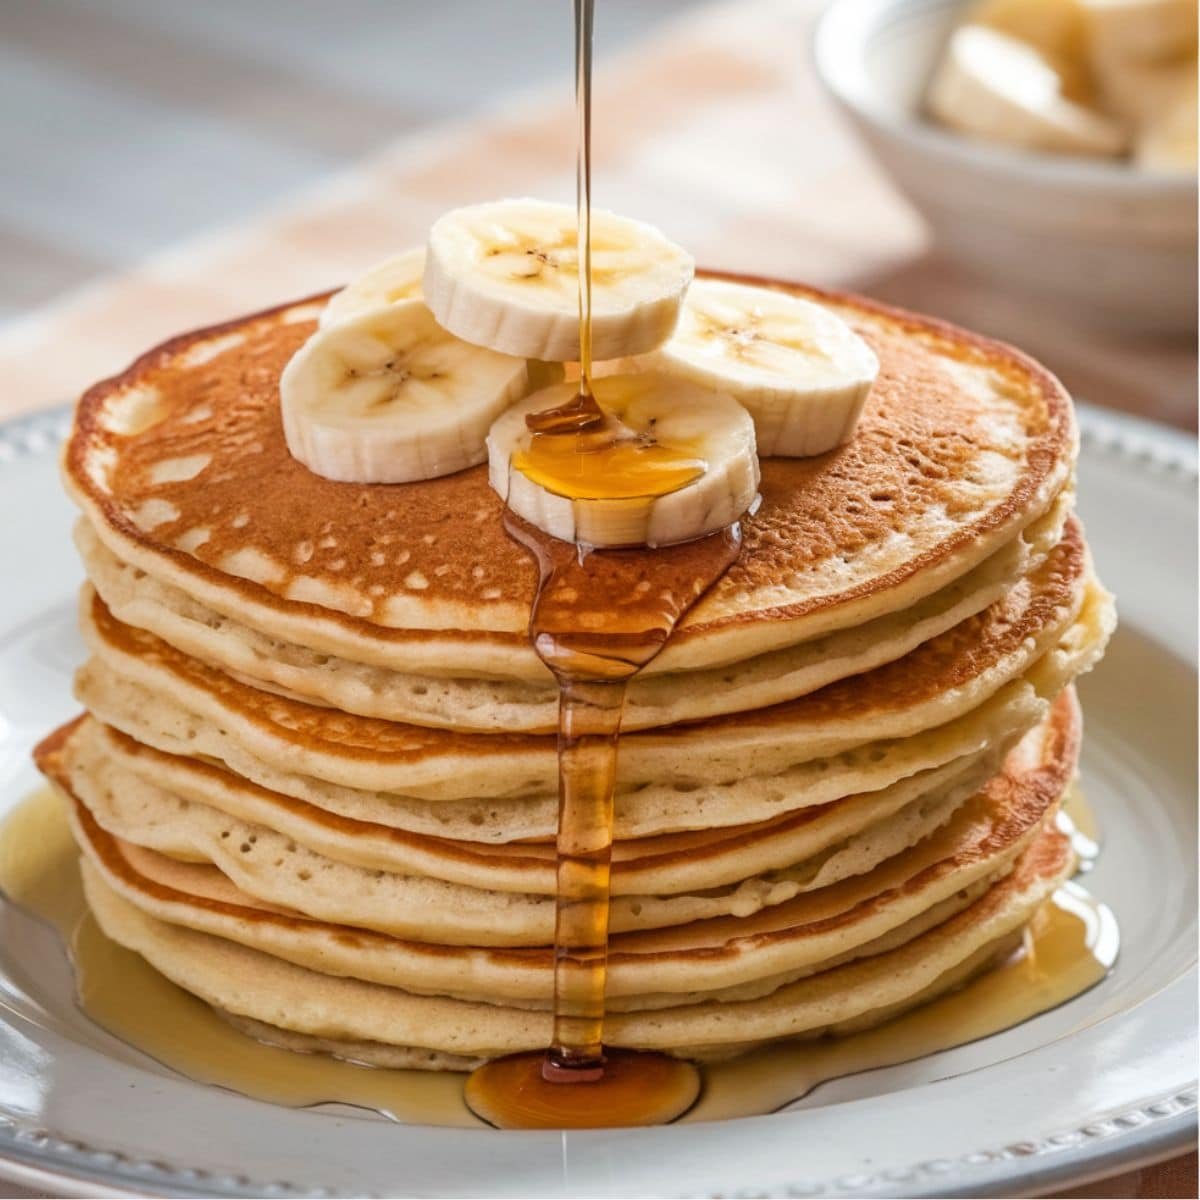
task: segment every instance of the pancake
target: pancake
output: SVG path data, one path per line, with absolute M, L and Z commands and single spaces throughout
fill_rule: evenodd
M 118 558 L 245 626 L 312 649 L 411 673 L 545 679 L 545 671 L 525 641 L 535 573 L 524 553 L 502 532 L 502 503 L 488 486 L 485 467 L 413 484 L 357 486 L 316 478 L 288 454 L 281 431 L 277 384 L 280 369 L 313 329 L 320 298 L 173 339 L 82 397 L 64 459 L 65 482 L 99 537 Z M 795 287 L 844 315 L 875 349 L 882 366 L 852 442 L 816 459 L 763 461 L 761 508 L 747 524 L 743 556 L 685 621 L 649 673 L 709 668 L 740 661 L 905 609 L 976 568 L 1049 510 L 1070 480 L 1077 439 L 1069 398 L 1055 379 L 1019 352 L 945 325 L 859 300 Z M 666 556 L 688 562 L 695 548 L 647 551 L 647 565 Z
M 616 835 L 623 839 L 638 839 L 677 830 L 712 830 L 765 820 L 808 807 L 822 806 L 848 796 L 876 791 L 927 770 L 1005 747 L 1044 716 L 1049 700 L 1098 659 L 1115 622 L 1110 597 L 1094 589 L 1080 617 L 1057 647 L 1037 663 L 1028 678 L 1008 684 L 973 712 L 915 737 L 875 742 L 769 776 L 746 776 L 721 784 L 650 784 L 615 796 Z M 77 693 L 94 713 L 136 739 L 173 755 L 198 755 L 211 761 L 225 761 L 238 774 L 266 790 L 299 799 L 340 817 L 367 821 L 424 835 L 441 835 L 486 844 L 553 836 L 557 813 L 556 797 L 470 801 L 422 801 L 394 794 L 341 787 L 312 777 L 271 769 L 168 700 L 84 668 L 77 681 Z
M 615 796 L 616 837 L 633 841 L 679 831 L 717 830 L 770 819 L 886 787 L 921 772 L 979 755 L 1031 728 L 1044 715 L 1047 703 L 1030 682 L 1010 684 L 970 714 L 917 737 L 876 742 L 804 764 L 772 776 L 747 776 L 723 783 L 647 785 Z M 423 801 L 391 793 L 342 787 L 316 778 L 272 769 L 160 696 L 86 668 L 77 675 L 76 695 L 96 716 L 140 742 L 174 756 L 196 755 L 202 762 L 221 763 L 262 790 L 301 800 L 340 818 L 368 821 L 407 832 L 487 845 L 553 839 L 557 817 L 557 798 L 553 795 L 457 801 Z M 1051 695 L 1053 682 L 1068 683 L 1076 667 L 1099 652 L 1098 638 L 1069 660 L 1051 680 L 1038 680 Z
M 116 893 L 89 861 L 83 870 L 89 905 L 107 936 L 141 955 L 171 980 L 219 1009 L 312 1037 L 419 1048 L 472 1061 L 548 1045 L 552 1024 L 549 1012 L 416 994 L 393 987 L 315 972 L 222 938 L 163 922 Z M 1000 941 L 1018 932 L 1071 869 L 1073 861 L 1067 837 L 1045 828 L 1020 858 L 1012 871 L 968 908 L 899 947 L 800 979 L 758 999 L 732 1002 L 702 1001 L 677 1007 L 612 1014 L 606 1024 L 606 1040 L 610 1046 L 665 1050 L 690 1057 L 736 1052 L 765 1040 L 844 1029 L 882 1010 L 893 1016 L 900 1006 L 927 998 L 941 977 L 991 960 Z
M 65 738 L 60 753 L 72 789 L 109 833 L 183 861 L 211 861 L 220 846 L 253 845 L 256 859 L 274 853 L 297 854 L 297 845 L 335 862 L 402 875 L 418 875 L 491 890 L 554 895 L 556 888 L 555 847 L 542 843 L 472 843 L 419 835 L 337 815 L 253 785 L 212 764 L 156 752 L 85 717 Z M 1002 756 L 997 749 L 915 775 L 879 791 L 801 810 L 756 824 L 622 841 L 613 846 L 612 894 L 635 896 L 653 887 L 660 895 L 699 889 L 710 893 L 726 884 L 739 883 L 736 904 L 743 911 L 756 891 L 743 883 L 752 873 L 775 872 L 765 891 L 820 886 L 866 870 L 930 833 L 995 772 Z M 267 843 L 283 838 L 283 851 L 267 851 Z
M 216 1008 L 216 1013 L 236 1029 L 259 1041 L 295 1052 L 326 1054 L 349 1062 L 385 1068 L 468 1072 L 486 1061 L 419 1048 L 314 1036 L 293 1031 Z M 905 1012 L 962 987 L 978 976 L 1011 956 L 1022 945 L 1023 933 L 1019 931 L 997 939 L 940 976 L 924 990 L 891 1005 L 868 1011 L 835 1027 L 817 1028 L 791 1036 L 795 1040 L 806 1040 L 829 1035 L 846 1035 L 866 1030 L 896 1018 Z M 761 1046 L 762 1042 L 693 1049 L 686 1057 L 711 1062 L 726 1060 Z
M 348 864 L 305 848 L 267 826 L 230 821 L 213 810 L 160 793 L 150 813 L 140 804 L 126 805 L 125 787 L 68 742 L 62 753 L 63 770 L 72 790 L 103 829 L 128 843 L 186 863 L 212 863 L 246 892 L 271 903 L 327 919 L 422 940 L 456 944 L 523 945 L 549 942 L 553 934 L 553 891 L 533 894 L 490 889 L 494 875 L 481 863 L 466 884 Z M 769 830 L 743 843 L 732 830 L 730 855 L 705 855 L 703 847 L 634 862 L 624 875 L 610 915 L 611 930 L 655 928 L 731 914 L 741 917 L 866 871 L 922 840 L 946 823 L 993 771 L 986 763 L 875 824 L 863 828 L 810 859 L 797 861 L 787 855 L 788 841 L 772 842 Z M 692 870 L 671 870 L 682 859 L 691 860 Z M 706 860 L 717 869 L 704 879 Z M 771 870 L 771 860 L 783 860 L 779 869 Z
M 751 760 L 759 773 L 770 774 L 877 739 L 907 737 L 957 718 L 1024 673 L 1065 634 L 1083 604 L 1088 584 L 1088 562 L 1080 527 L 1074 521 L 1043 566 L 994 605 L 892 663 L 780 705 L 672 728 L 623 736 L 617 786 L 628 788 L 654 783 L 711 783 L 738 778 Z M 557 757 L 554 738 L 509 733 L 471 734 L 359 717 L 262 692 L 186 656 L 154 636 L 117 622 L 96 595 L 85 592 L 82 619 L 86 639 L 105 675 L 171 700 L 185 710 L 186 737 L 197 742 L 202 727 L 211 727 L 208 742 L 229 743 L 276 770 L 303 773 L 338 785 L 440 800 L 546 793 L 557 787 Z M 168 705 L 155 703 L 143 717 L 161 724 Z M 106 710 L 105 721 L 134 733 Z M 204 749 L 229 763 L 233 752 Z
M 557 728 L 558 688 L 550 681 L 444 678 L 408 674 L 323 653 L 261 633 L 200 604 L 182 591 L 120 561 L 105 547 L 87 521 L 79 521 L 74 537 L 89 578 L 109 611 L 123 623 L 151 632 L 177 649 L 255 686 L 355 714 L 441 728 L 538 732 Z M 1027 574 L 1037 569 L 1060 540 L 1074 496 L 1064 491 L 1049 512 L 973 570 L 908 609 L 790 647 L 716 669 L 634 677 L 629 686 L 622 727 L 629 732 L 781 703 L 896 659 L 999 600 Z
M 614 940 L 612 991 L 616 1011 L 641 1008 L 674 986 L 672 1003 L 697 1002 L 707 997 L 729 998 L 744 983 L 761 993 L 832 964 L 905 942 L 966 905 L 1001 876 L 1037 832 L 1048 807 L 1029 792 L 1022 803 L 989 813 L 987 797 L 912 864 L 895 864 L 875 878 L 807 897 L 765 919 L 706 922 L 673 935 L 632 935 Z M 474 992 L 460 982 L 457 989 L 469 997 L 547 1009 L 552 993 L 550 949 L 524 953 L 480 948 L 434 948 L 299 918 L 299 914 L 249 899 L 215 871 L 177 864 L 107 837 L 77 805 L 76 822 L 85 851 L 110 884 L 139 907 L 192 929 L 209 929 L 243 944 L 268 948 L 280 958 L 312 965 L 315 970 L 396 985 L 421 994 L 437 994 L 451 967 L 474 966 Z
M 1001 877 L 1046 822 L 1074 776 L 1079 742 L 1079 717 L 1073 697 L 1064 694 L 1051 719 L 1012 754 L 1004 768 L 938 832 L 866 874 L 753 915 L 696 921 L 678 929 L 615 935 L 610 946 L 609 998 L 631 998 L 613 1008 L 637 1006 L 639 997 L 688 994 L 694 1003 L 702 992 L 728 998 L 734 990 L 766 979 L 772 985 L 854 955 L 905 929 L 909 938 L 965 905 L 972 890 Z M 122 841 L 104 830 L 77 796 L 72 797 L 73 820 L 84 852 L 114 890 L 156 918 L 230 939 L 319 971 L 356 977 L 416 991 L 549 1004 L 553 986 L 549 946 L 522 951 L 427 945 L 390 937 L 361 920 L 344 923 L 317 919 L 297 907 L 265 902 L 211 867 L 184 864 Z M 71 796 L 62 737 L 42 750 L 43 769 Z

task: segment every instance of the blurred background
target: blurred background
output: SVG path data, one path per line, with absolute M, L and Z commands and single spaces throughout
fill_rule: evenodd
M 446 207 L 505 194 L 574 195 L 570 0 L 1 0 L 0 46 L 0 362 L 9 385 L 0 410 L 63 402 L 149 345 L 183 328 L 337 284 L 380 257 L 421 240 L 431 218 Z M 842 22 L 813 53 L 818 0 L 599 0 L 596 21 L 596 203 L 656 222 L 706 265 L 858 290 L 944 316 L 1020 344 L 1049 363 L 1079 396 L 1195 428 L 1195 181 L 1147 181 L 1130 164 L 998 151 L 928 124 L 921 110 L 923 90 L 950 29 L 971 6 L 955 2 L 841 3 Z
M 202 0 L 2 0 L 0 20 L 0 152 L 10 167 L 0 197 L 0 318 L 10 318 L 101 275 L 130 266 L 184 238 L 243 218 L 415 131 L 491 110 L 515 94 L 546 83 L 570 93 L 572 18 L 569 0 Z M 699 7 L 698 0 L 603 0 L 595 47 L 601 61 L 680 13 Z

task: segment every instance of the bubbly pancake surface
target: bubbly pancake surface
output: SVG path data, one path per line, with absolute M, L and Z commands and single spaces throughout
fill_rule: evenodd
M 421 661 L 461 670 L 463 645 L 500 673 L 539 675 L 524 636 L 535 579 L 529 561 L 502 531 L 502 506 L 481 468 L 418 484 L 360 487 L 316 478 L 288 454 L 281 432 L 276 381 L 285 362 L 311 331 L 316 305 L 289 307 L 169 343 L 83 397 L 65 460 L 66 480 L 102 537 L 122 557 L 221 608 L 260 620 L 270 612 L 394 645 L 415 644 Z M 1053 377 L 1015 352 L 938 324 L 847 298 L 821 297 L 847 315 L 880 356 L 882 369 L 854 440 L 840 450 L 813 459 L 764 461 L 761 507 L 747 526 L 744 555 L 685 622 L 656 667 L 662 671 L 732 661 L 902 607 L 970 569 L 1048 509 L 1069 479 L 1076 441 L 1069 401 Z M 657 554 L 685 560 L 696 551 L 683 546 L 646 553 L 648 572 Z

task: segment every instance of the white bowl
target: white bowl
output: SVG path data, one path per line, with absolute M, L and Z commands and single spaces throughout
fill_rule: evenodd
M 1017 151 L 972 140 L 934 125 L 922 113 L 924 90 L 945 40 L 965 5 L 963 0 L 832 0 L 818 23 L 814 41 L 816 71 L 892 177 L 928 220 L 942 250 L 1004 287 L 1024 289 L 1057 299 L 1082 320 L 1135 332 L 1180 333 L 1195 330 L 1197 286 L 1197 186 L 1195 177 L 1145 172 L 1126 163 Z

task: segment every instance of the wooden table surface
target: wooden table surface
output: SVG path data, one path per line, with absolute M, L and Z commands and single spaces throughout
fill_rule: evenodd
M 563 0 L 343 0 L 335 5 L 316 0 L 1 0 L 0 10 L 0 150 L 7 168 L 0 198 L 0 417 L 65 402 L 154 343 L 181 330 L 337 284 L 378 258 L 421 240 L 432 218 L 447 207 L 502 195 L 573 196 L 573 117 L 570 94 L 570 6 Z M 1196 362 L 1194 342 L 1123 341 L 1085 329 L 1023 297 L 1001 294 L 942 259 L 916 214 L 883 177 L 823 96 L 807 65 L 807 36 L 818 0 L 600 0 L 594 153 L 596 203 L 655 222 L 694 252 L 700 264 L 860 290 L 1013 340 L 1047 362 L 1077 395 L 1195 429 Z M 1194 1154 L 1068 1194 L 1084 1196 L 1197 1196 Z

